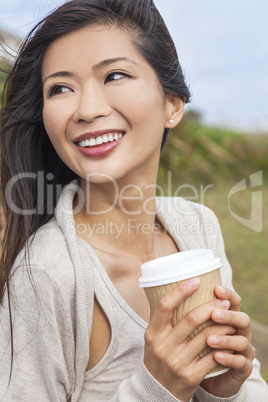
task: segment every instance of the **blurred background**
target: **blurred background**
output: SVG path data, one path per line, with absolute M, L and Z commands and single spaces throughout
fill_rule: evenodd
M 268 0 L 193 0 L 189 1 L 173 0 L 154 0 L 165 20 L 175 42 L 183 69 L 192 94 L 192 103 L 186 106 L 184 118 L 179 126 L 171 133 L 169 141 L 162 154 L 158 182 L 166 195 L 179 195 L 194 201 L 203 203 L 213 209 L 220 221 L 225 241 L 227 255 L 233 268 L 234 286 L 243 299 L 242 309 L 253 318 L 253 340 L 262 363 L 264 377 L 268 380 L 268 230 L 267 208 L 268 204 L 268 157 L 268 13 Z M 2 0 L 0 15 L 0 37 L 2 45 L 0 51 L 1 66 L 7 67 L 8 63 L 2 60 L 8 56 L 3 48 L 14 47 L 48 12 L 62 4 L 62 0 L 10 0 L 6 3 Z M 0 91 L 5 77 L 3 72 L 0 77 Z

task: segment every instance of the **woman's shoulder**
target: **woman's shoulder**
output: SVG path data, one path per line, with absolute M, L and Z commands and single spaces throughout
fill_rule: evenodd
M 30 237 L 26 244 L 20 252 L 15 261 L 13 267 L 13 272 L 14 274 L 19 271 L 30 271 L 33 279 L 45 277 L 57 286 L 59 286 L 66 282 L 70 285 L 73 283 L 73 288 L 75 283 L 75 277 L 73 264 L 71 259 L 66 240 L 62 231 L 55 218 L 52 218 L 50 221 L 38 229 L 36 233 Z
M 191 201 L 181 197 L 157 197 L 157 205 L 158 211 L 162 212 L 165 216 L 171 219 L 178 219 L 188 221 L 194 221 L 202 219 L 205 221 L 207 221 L 216 226 L 219 224 L 216 216 L 214 212 L 208 207 L 203 204 L 196 202 Z
M 157 204 L 157 216 L 165 228 L 171 233 L 173 237 L 178 243 L 182 249 L 205 248 L 209 248 L 213 250 L 218 254 L 218 240 L 221 236 L 221 229 L 217 218 L 213 211 L 204 205 L 179 197 L 159 197 Z

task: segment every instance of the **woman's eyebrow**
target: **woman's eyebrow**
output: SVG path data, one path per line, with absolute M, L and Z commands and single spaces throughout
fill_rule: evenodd
M 43 81 L 43 86 L 44 84 L 45 83 L 47 79 L 57 77 L 72 77 L 75 75 L 71 72 L 65 71 L 58 71 L 56 72 L 51 74 L 46 77 Z
M 127 57 L 119 57 L 115 58 L 112 58 L 103 60 L 93 66 L 93 70 L 98 70 L 107 66 L 114 63 L 121 61 L 125 61 L 134 65 L 138 65 L 135 61 Z M 67 71 L 58 71 L 56 72 L 51 74 L 46 77 L 43 81 L 43 86 L 46 81 L 46 80 L 50 78 L 61 77 L 72 77 L 75 75 L 71 72 Z
M 121 61 L 125 61 L 134 65 L 138 65 L 135 61 L 127 57 L 115 57 L 117 58 L 112 58 L 106 59 L 100 62 L 93 66 L 93 70 L 98 70 L 111 64 Z

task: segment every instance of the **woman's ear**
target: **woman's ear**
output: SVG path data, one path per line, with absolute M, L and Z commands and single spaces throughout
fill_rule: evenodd
M 166 97 L 166 121 L 165 128 L 169 128 L 169 129 L 173 128 L 177 126 L 181 120 L 183 115 L 185 102 L 177 95 L 173 94 L 167 94 Z

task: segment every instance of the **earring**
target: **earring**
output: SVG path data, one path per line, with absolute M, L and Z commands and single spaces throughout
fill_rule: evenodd
M 173 118 L 172 120 L 171 118 L 169 121 L 170 124 L 173 124 L 174 122 Z

